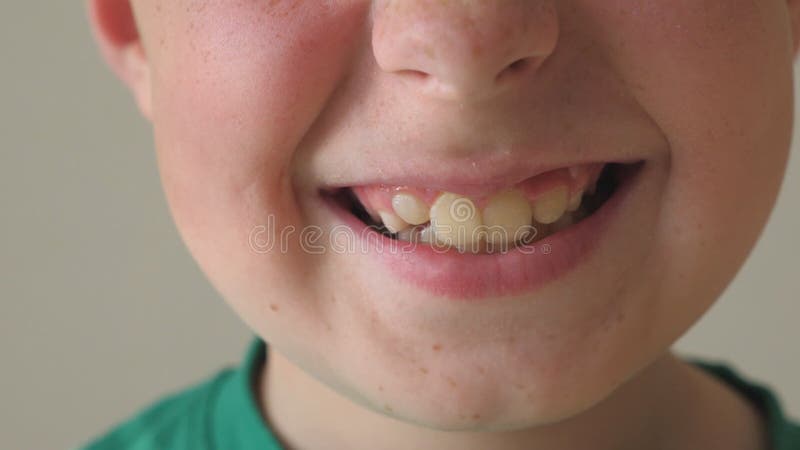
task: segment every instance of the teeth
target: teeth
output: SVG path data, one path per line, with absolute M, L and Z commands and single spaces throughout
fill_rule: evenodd
M 567 211 L 572 212 L 576 211 L 580 207 L 583 195 L 583 191 L 578 191 L 573 194 L 570 198 L 567 207 Z
M 574 182 L 556 187 L 540 195 L 531 202 L 523 191 L 511 188 L 495 194 L 487 199 L 484 207 L 480 211 L 472 199 L 450 192 L 442 192 L 429 208 L 418 194 L 406 191 L 398 192 L 391 197 L 391 208 L 369 213 L 381 221 L 385 228 L 398 240 L 448 247 L 455 247 L 462 252 L 491 252 L 511 246 L 535 242 L 572 225 L 586 217 L 586 212 L 582 207 L 583 197 L 590 194 L 595 188 L 596 181 L 585 179 L 588 175 L 570 167 L 569 174 Z
M 429 221 L 429 213 L 427 205 L 420 199 L 414 195 L 409 193 L 397 193 L 392 199 L 392 205 L 397 216 L 407 223 L 413 225 L 419 225 Z
M 398 240 L 410 242 L 415 242 L 419 237 L 419 230 L 413 227 L 410 227 L 405 229 L 398 232 L 396 236 Z
M 446 192 L 439 196 L 430 209 L 430 219 L 436 241 L 445 245 L 453 245 L 462 251 L 474 249 L 479 245 L 479 232 L 482 226 L 482 220 L 476 206 L 470 199 L 451 193 Z
M 569 193 L 566 186 L 561 186 L 545 193 L 534 201 L 533 208 L 533 216 L 538 223 L 548 224 L 555 222 L 563 215 L 566 210 L 569 198 Z
M 397 233 L 409 227 L 409 224 L 395 214 L 391 212 L 382 211 L 378 213 L 378 214 L 384 226 L 392 233 Z
M 419 241 L 425 243 L 432 243 L 434 238 L 433 233 L 432 227 L 429 225 L 420 231 L 418 237 L 419 235 Z
M 484 208 L 482 213 L 483 223 L 487 227 L 488 239 L 491 243 L 504 245 L 510 242 L 514 242 L 522 239 L 530 228 L 532 215 L 532 209 L 526 197 L 520 191 L 509 190 L 493 196 Z

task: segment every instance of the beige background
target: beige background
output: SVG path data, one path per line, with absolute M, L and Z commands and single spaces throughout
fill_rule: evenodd
M 205 378 L 223 365 L 239 361 L 250 334 L 211 288 L 185 250 L 171 222 L 160 189 L 148 126 L 139 116 L 125 90 L 102 65 L 91 40 L 81 3 L 76 1 L 28 2 L 1 2 L 0 15 L 0 239 L 0 449 L 69 449 L 170 391 Z M 747 375 L 775 387 L 793 416 L 800 416 L 800 284 L 800 207 L 800 149 L 796 149 L 778 206 L 765 235 L 740 276 L 708 316 L 677 344 L 680 351 L 731 361 Z

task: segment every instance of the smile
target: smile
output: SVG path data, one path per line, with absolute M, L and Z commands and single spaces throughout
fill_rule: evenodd
M 375 244 L 372 254 L 390 266 L 392 272 L 435 294 L 458 299 L 520 294 L 551 281 L 567 272 L 591 250 L 631 188 L 645 164 L 639 161 L 630 163 L 588 163 L 559 168 L 535 175 L 513 185 L 489 192 L 473 189 L 467 194 L 419 186 L 374 184 L 338 188 L 323 193 L 323 197 L 345 223 Z M 413 251 L 399 252 L 382 251 L 392 242 L 409 244 Z

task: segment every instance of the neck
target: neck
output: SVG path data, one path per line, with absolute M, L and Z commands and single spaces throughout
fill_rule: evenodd
M 407 423 L 369 410 L 340 395 L 304 372 L 271 348 L 266 369 L 261 371 L 259 389 L 266 416 L 274 432 L 288 449 L 371 449 L 379 441 L 386 450 L 407 448 L 444 450 L 453 449 L 519 449 L 522 443 L 525 449 L 534 450 L 542 449 L 553 450 L 584 448 L 612 450 L 651 448 L 671 448 L 668 443 L 680 442 L 681 431 L 689 433 L 697 418 L 691 417 L 692 411 L 699 411 L 697 374 L 686 364 L 670 353 L 666 353 L 599 403 L 577 415 L 559 422 L 525 429 L 499 432 L 457 432 L 436 430 Z

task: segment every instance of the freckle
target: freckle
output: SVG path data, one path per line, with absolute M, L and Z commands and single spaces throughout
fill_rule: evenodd
M 474 419 L 479 419 L 481 417 L 480 414 L 476 414 L 478 413 L 472 415 L 473 420 Z
M 442 347 L 440 344 L 434 344 L 432 347 L 434 351 L 440 351 Z
M 278 305 L 274 304 L 270 304 L 270 309 L 277 312 L 279 309 Z
M 520 389 L 524 389 L 525 387 L 524 385 L 520 384 L 516 383 L 518 384 L 513 385 L 517 388 Z
M 420 367 L 420 371 L 424 374 L 428 374 L 428 369 L 427 369 L 424 367 Z
M 479 366 L 478 368 L 478 372 L 483 375 L 485 375 L 486 371 L 486 369 L 482 367 Z
M 389 412 L 393 412 L 393 409 L 387 404 L 385 404 L 383 408 L 384 408 L 385 411 Z
M 383 391 L 384 390 L 383 386 L 378 385 L 380 386 L 378 387 L 379 391 Z
M 457 388 L 457 384 L 453 378 L 449 377 L 447 377 L 447 380 L 451 387 L 455 388 L 456 386 Z

